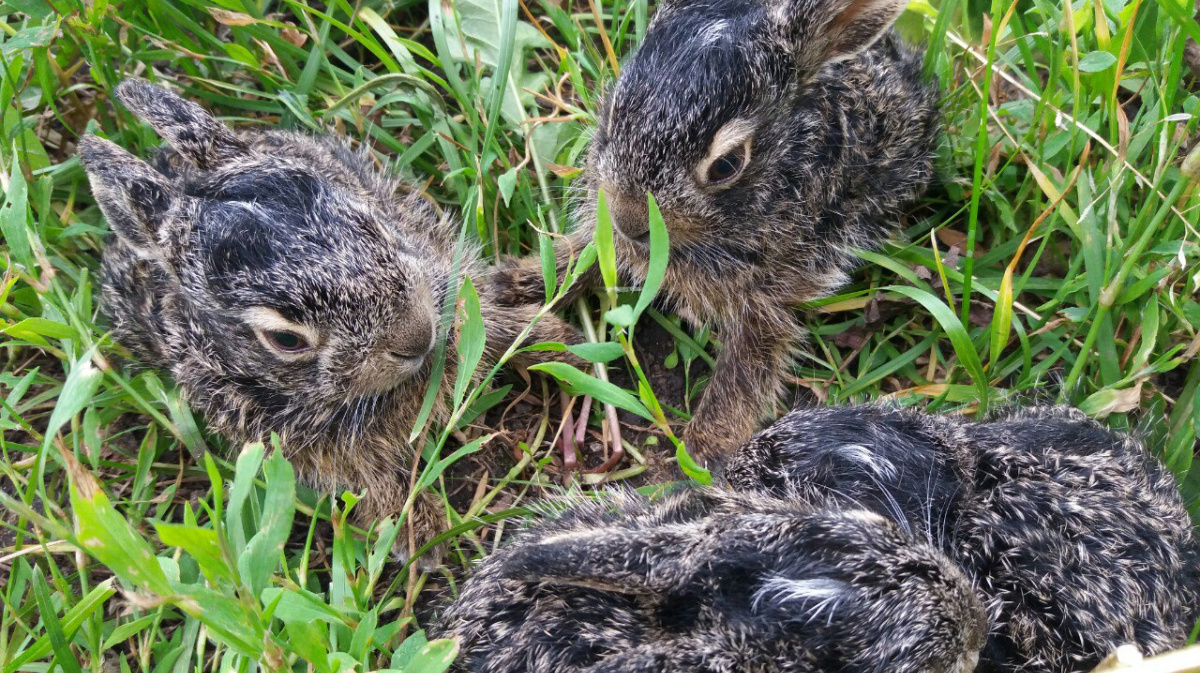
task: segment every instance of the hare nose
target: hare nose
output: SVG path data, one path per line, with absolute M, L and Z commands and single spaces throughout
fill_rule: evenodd
M 434 333 L 432 320 L 425 317 L 420 317 L 403 326 L 393 337 L 383 350 L 382 355 L 397 362 L 403 363 L 422 358 L 432 350 L 434 342 Z
M 613 194 L 608 200 L 609 211 L 614 228 L 622 235 L 631 241 L 638 243 L 648 243 L 649 224 L 648 207 L 644 199 L 626 197 Z

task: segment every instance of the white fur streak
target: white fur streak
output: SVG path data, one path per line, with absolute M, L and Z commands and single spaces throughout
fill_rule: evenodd
M 815 620 L 823 613 L 827 613 L 827 620 L 831 621 L 839 603 L 855 590 L 848 582 L 827 578 L 790 579 L 785 577 L 775 576 L 766 579 L 755 593 L 752 603 L 753 608 L 756 612 L 764 599 L 777 604 L 795 602 L 810 603 L 807 622 Z

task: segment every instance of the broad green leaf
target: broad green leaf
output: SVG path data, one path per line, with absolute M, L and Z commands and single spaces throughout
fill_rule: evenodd
M 560 381 L 564 390 L 573 395 L 589 395 L 601 402 L 611 404 L 653 422 L 653 417 L 640 401 L 624 390 L 610 383 L 591 376 L 566 363 L 550 362 L 530 366 L 530 370 L 546 372 Z
M 244 445 L 236 461 L 234 480 L 231 488 L 225 527 L 230 545 L 234 556 L 239 558 L 244 553 L 248 539 L 246 528 L 246 505 L 253 491 L 254 483 L 264 456 L 264 445 L 260 442 L 251 442 Z
M 583 343 L 569 346 L 565 349 L 588 362 L 599 363 L 605 363 L 621 357 L 624 353 L 619 343 L 609 341 L 598 343 Z
M 500 175 L 497 179 L 497 185 L 505 206 L 509 206 L 513 192 L 516 186 L 519 173 L 518 169 L 513 168 Z
M 104 374 L 91 362 L 97 347 L 93 347 L 75 360 L 60 393 L 46 429 L 43 449 L 48 450 L 60 428 L 84 408 L 91 401 Z
M 260 598 L 264 605 L 276 604 L 274 616 L 287 624 L 322 621 L 332 624 L 349 624 L 348 620 L 340 613 L 315 594 L 300 588 L 289 588 L 267 587 L 261 593 Z
M 526 118 L 523 106 L 533 104 L 533 96 L 527 91 L 540 91 L 549 80 L 549 75 L 539 69 L 527 69 L 521 66 L 527 53 L 531 50 L 549 47 L 545 37 L 533 26 L 517 18 L 520 4 L 515 0 L 456 0 L 452 3 L 441 3 L 440 10 L 453 11 L 457 16 L 457 26 L 461 29 L 460 36 L 451 35 L 446 44 L 454 59 L 473 68 L 478 61 L 491 71 L 495 87 L 488 97 L 489 110 L 502 100 L 499 110 L 504 120 L 518 132 L 523 132 L 527 127 L 522 124 Z M 447 17 L 446 25 L 455 25 L 454 17 Z
M 227 645 L 242 655 L 256 659 L 263 654 L 263 629 L 257 618 L 242 602 L 227 594 L 200 586 L 182 587 L 169 599 L 185 613 L 202 621 L 208 627 L 210 638 Z
M 212 585 L 216 587 L 231 585 L 235 582 L 233 573 L 222 555 L 217 533 L 212 530 L 192 526 L 162 522 L 153 522 L 159 538 L 163 544 L 181 548 L 195 559 L 201 571 Z
M 403 669 L 404 673 L 442 673 L 448 669 L 457 656 L 459 648 L 456 641 L 448 639 L 441 639 L 426 643 L 409 661 Z
M 124 581 L 136 588 L 163 596 L 169 596 L 174 592 L 149 544 L 112 505 L 97 480 L 67 452 L 62 457 L 67 466 L 71 484 L 70 499 L 75 522 L 75 531 L 78 544 L 89 554 L 105 565 Z
M 284 546 L 290 533 L 294 516 L 295 478 L 293 467 L 283 456 L 281 451 L 276 450 L 264 463 L 264 474 L 266 483 L 264 503 L 256 534 L 250 539 L 244 554 L 238 558 L 238 568 L 242 580 L 256 596 L 266 586 L 272 574 L 278 568 Z
M 1078 65 L 1080 71 L 1088 73 L 1094 73 L 1104 71 L 1116 64 L 1117 58 L 1107 51 L 1092 51 L 1081 58 Z
M 325 645 L 328 640 L 326 628 L 311 622 L 296 621 L 285 623 L 284 632 L 288 646 L 294 650 L 304 661 L 312 665 L 318 673 L 331 673 L 328 663 L 329 652 Z
M 606 312 L 603 317 L 606 323 L 619 327 L 628 327 L 634 324 L 636 317 L 633 307 L 626 304 L 622 304 Z

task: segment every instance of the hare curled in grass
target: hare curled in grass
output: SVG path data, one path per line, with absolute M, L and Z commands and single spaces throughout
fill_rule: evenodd
M 708 387 L 683 436 L 692 455 L 715 465 L 750 437 L 778 399 L 789 363 L 804 334 L 792 307 L 824 295 L 844 283 L 855 259 L 852 249 L 873 247 L 895 229 L 901 212 L 930 182 L 938 121 L 935 89 L 921 81 L 921 56 L 907 48 L 887 29 L 906 4 L 904 0 L 668 0 L 660 5 L 642 43 L 603 102 L 580 182 L 586 196 L 577 214 L 576 230 L 557 247 L 559 280 L 571 258 L 594 235 L 598 191 L 603 190 L 611 213 L 619 271 L 625 279 L 640 281 L 646 278 L 649 259 L 647 193 L 654 195 L 670 237 L 670 259 L 662 287 L 667 300 L 688 322 L 714 324 L 723 346 Z M 495 276 L 502 299 L 517 305 L 545 298 L 540 261 L 533 257 L 513 262 Z M 600 282 L 595 267 L 575 284 L 576 293 Z
M 1200 548 L 1173 478 L 1132 437 L 1108 431 L 1073 409 L 1039 408 L 1017 411 L 988 423 L 971 423 L 879 406 L 795 411 L 752 439 L 729 463 L 722 488 L 696 488 L 650 503 L 639 496 L 613 492 L 607 501 L 578 503 L 533 525 L 478 567 L 436 626 L 439 634 L 458 637 L 462 647 L 461 670 L 485 673 L 513 670 L 555 673 L 626 671 L 696 672 L 773 671 L 1060 673 L 1087 671 L 1123 643 L 1154 654 L 1185 644 L 1200 606 Z
M 366 153 L 353 151 L 340 138 L 276 131 L 234 133 L 195 104 L 152 84 L 131 79 L 118 86 L 116 96 L 171 144 L 151 166 L 98 136 L 83 137 L 80 150 L 96 198 L 114 234 L 103 255 L 103 306 L 116 338 L 144 363 L 170 371 L 193 407 L 202 412 L 210 427 L 234 442 L 262 440 L 273 430 L 304 481 L 322 489 L 368 490 L 356 511 L 363 522 L 400 513 L 408 497 L 412 452 L 406 441 L 432 378 L 433 354 L 444 303 L 457 293 L 462 275 L 483 281 L 486 273 L 472 248 L 461 252 L 456 273 L 457 223 L 439 215 L 419 194 L 401 195 L 399 183 L 378 171 Z M 484 290 L 481 300 L 486 337 L 485 356 L 495 359 L 505 352 L 537 313 L 537 307 L 498 308 Z M 410 518 L 421 540 L 442 529 L 442 514 L 427 498 L 418 500 Z M 577 342 L 576 331 L 550 315 L 534 325 L 528 341 Z M 456 379 L 455 338 L 451 329 L 441 392 L 448 391 Z M 436 416 L 447 418 L 447 394 L 440 394 L 435 405 Z
M 734 487 L 803 502 L 867 509 L 891 519 L 910 534 L 944 551 L 971 577 L 987 607 L 993 627 L 981 655 L 980 671 L 1065 673 L 1089 670 L 1120 645 L 1133 644 L 1149 655 L 1184 645 L 1200 613 L 1200 548 L 1173 476 L 1130 435 L 1111 432 L 1073 408 L 1035 407 L 1007 412 L 991 422 L 973 423 L 906 410 L 867 406 L 794 411 L 754 438 L 730 462 L 726 476 Z
M 560 515 L 537 523 L 478 567 L 434 630 L 439 637 L 457 637 L 461 647 L 457 671 L 552 673 L 818 672 L 967 673 L 973 670 L 987 629 L 986 614 L 969 581 L 942 552 L 905 534 L 895 523 L 870 511 L 828 507 L 716 489 L 695 489 L 652 503 L 637 494 L 614 492 L 599 501 L 577 503 Z

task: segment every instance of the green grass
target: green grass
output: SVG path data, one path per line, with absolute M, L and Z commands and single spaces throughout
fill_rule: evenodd
M 97 132 L 143 154 L 159 141 L 109 96 L 116 83 L 133 74 L 166 81 L 234 123 L 335 131 L 368 143 L 388 165 L 458 214 L 487 257 L 538 252 L 547 233 L 566 227 L 565 193 L 583 152 L 598 93 L 643 34 L 652 8 L 643 0 L 591 4 L 506 0 L 443 2 L 149 1 L 7 0 L 0 5 L 0 226 L 3 236 L 0 501 L 0 672 L 33 671 L 345 670 L 440 671 L 453 647 L 424 641 L 418 608 L 450 579 L 396 569 L 386 555 L 401 528 L 390 522 L 366 536 L 345 524 L 354 496 L 331 500 L 295 486 L 290 466 L 258 448 L 203 454 L 206 438 L 168 381 L 154 372 L 128 368 L 97 318 L 94 278 L 105 229 L 75 152 L 78 135 Z M 929 44 L 928 72 L 942 84 L 947 133 L 940 153 L 938 183 L 906 219 L 898 243 L 871 255 L 843 293 L 810 307 L 811 355 L 795 363 L 795 383 L 829 404 L 887 397 L 946 413 L 972 413 L 1000 403 L 1069 400 L 1117 428 L 1136 428 L 1180 479 L 1189 503 L 1200 501 L 1200 470 L 1190 471 L 1200 429 L 1200 201 L 1180 170 L 1184 152 L 1197 145 L 1200 100 L 1181 59 L 1187 36 L 1200 37 L 1189 3 L 1176 0 L 1077 0 L 1071 13 L 1050 0 L 914 1 L 899 24 L 908 37 Z M 451 534 L 450 566 L 460 569 L 502 540 L 530 500 L 556 489 L 563 462 L 554 440 L 563 430 L 554 379 L 535 376 L 524 441 L 490 437 L 479 423 L 430 431 L 425 450 L 457 459 L 475 451 L 519 453 L 520 460 L 487 474 L 445 458 L 425 475 L 433 493 L 468 493 Z M 678 320 L 649 310 L 640 319 L 666 327 L 676 344 L 659 368 L 685 370 L 689 396 L 697 393 L 711 359 L 707 335 L 680 331 Z M 626 391 L 587 379 L 573 385 L 662 423 L 680 419 L 644 385 Z M 598 339 L 617 342 L 628 360 L 631 318 L 638 309 L 570 314 Z M 616 479 L 638 473 L 649 455 L 674 455 L 668 438 L 630 447 Z M 463 391 L 462 414 L 503 409 L 513 397 Z M 638 297 L 605 292 L 605 309 Z M 592 409 L 592 430 L 602 432 L 603 406 Z

